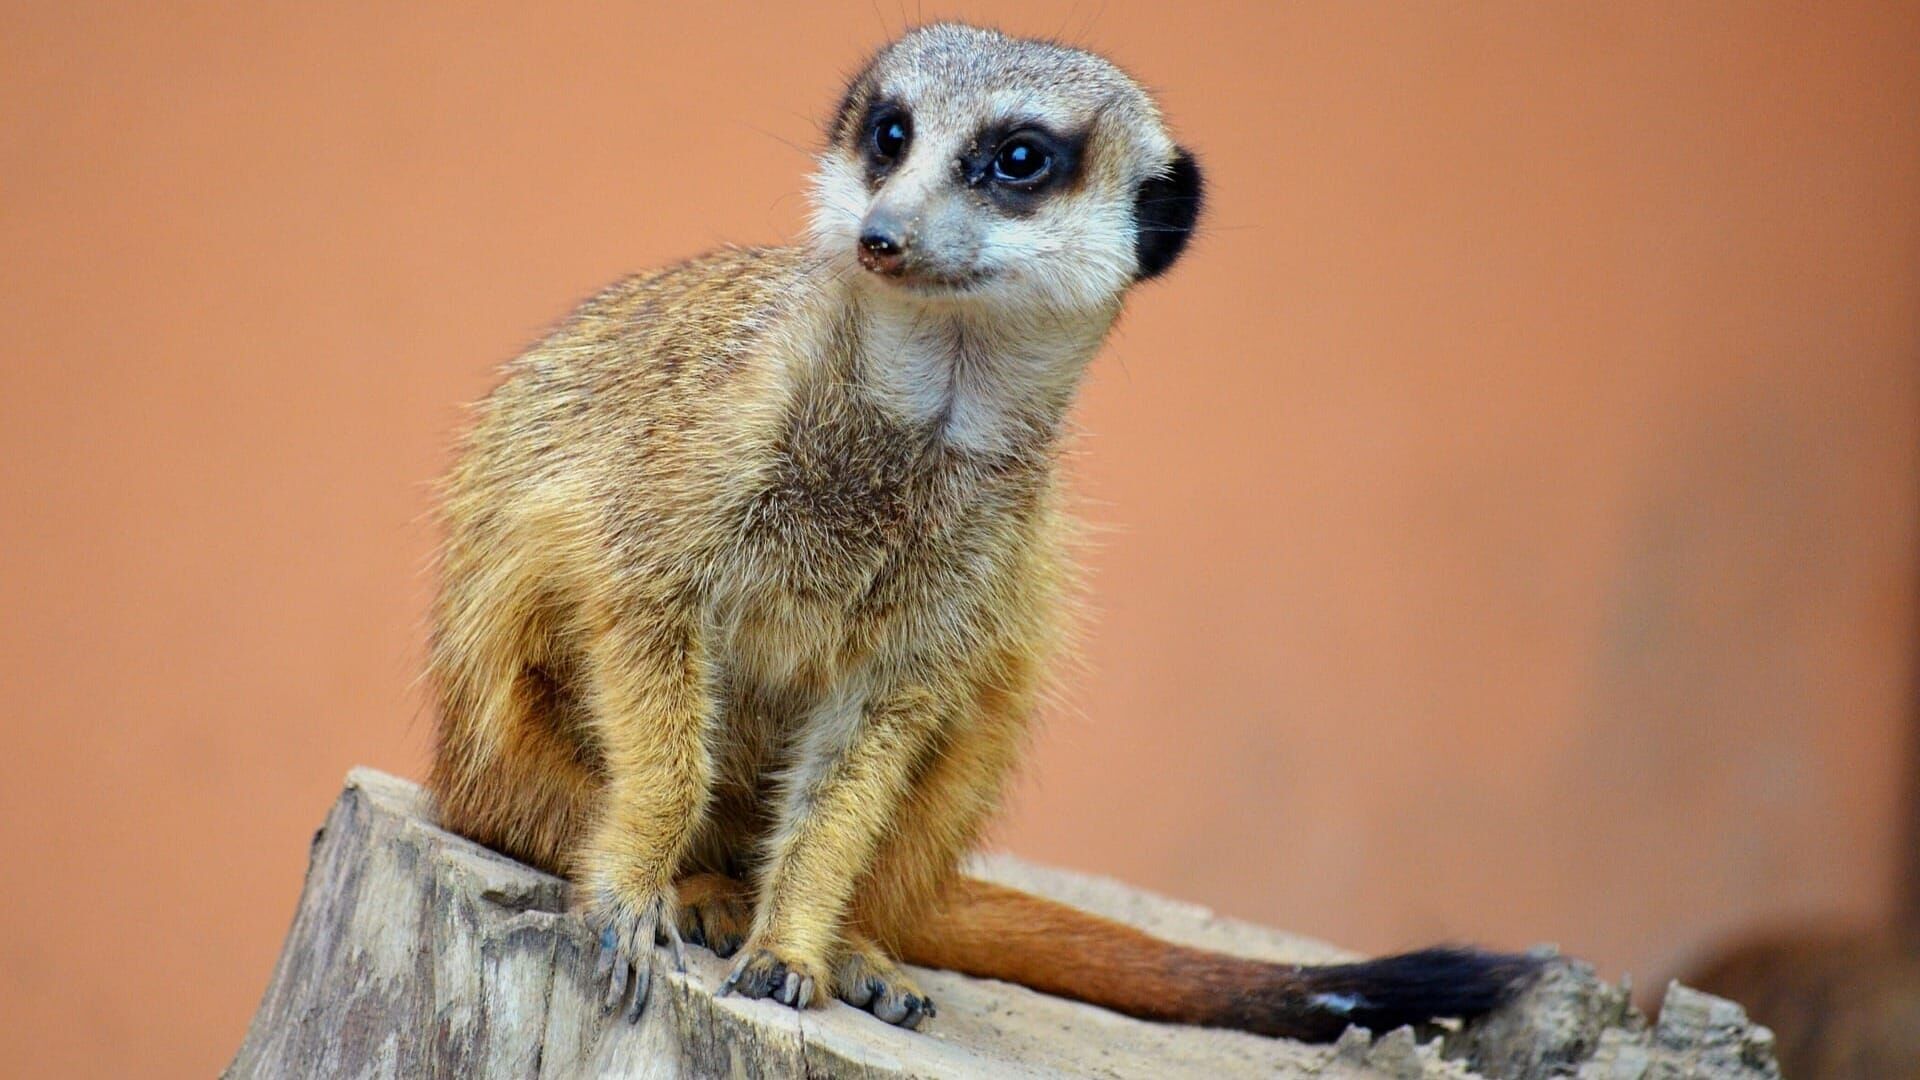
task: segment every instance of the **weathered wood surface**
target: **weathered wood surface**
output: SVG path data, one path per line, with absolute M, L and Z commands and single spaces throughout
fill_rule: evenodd
M 1520 1001 L 1468 1030 L 1422 1042 L 1407 1028 L 1373 1040 L 1356 1030 L 1332 1047 L 1144 1022 L 1008 985 L 931 970 L 918 975 L 942 1008 L 919 1032 L 900 1031 L 839 1003 L 801 1013 L 767 1002 L 712 997 L 726 965 L 703 950 L 690 948 L 688 974 L 659 976 L 645 1016 L 637 1026 L 603 1016 L 591 985 L 591 941 L 578 919 L 566 914 L 565 884 L 436 828 L 413 784 L 369 770 L 356 770 L 315 841 L 305 891 L 277 968 L 228 1077 L 559 1077 L 615 1075 L 643 1077 L 1235 1077 L 1577 1077 L 1595 1080 L 1776 1077 L 1769 1035 L 1729 1002 L 1680 989 L 1654 1025 L 1632 1012 L 1623 991 L 1600 982 L 1582 965 L 1561 965 Z M 986 875 L 1129 921 L 1167 937 L 1252 956 L 1303 962 L 1343 958 L 1340 951 L 1105 881 L 995 858 L 980 864 Z

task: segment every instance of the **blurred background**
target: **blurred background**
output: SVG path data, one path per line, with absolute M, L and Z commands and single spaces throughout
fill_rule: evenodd
M 505 360 L 603 282 L 724 242 L 769 243 L 796 234 L 815 130 L 864 54 L 912 21 L 955 15 L 1104 50 L 1154 87 L 1213 182 L 1205 235 L 1166 282 L 1140 290 L 1085 394 L 1077 484 L 1100 531 L 1086 659 L 1000 834 L 1004 846 L 1371 952 L 1444 938 L 1561 947 L 1653 986 L 1740 934 L 1808 921 L 1844 929 L 1894 920 L 1913 810 L 1920 503 L 1920 4 L 1305 4 L 850 1 L 818 4 L 0 5 L 0 795 L 0 1054 L 24 1075 L 209 1075 L 236 1049 L 298 897 L 309 840 L 351 764 L 421 776 L 431 728 L 418 687 L 431 493 L 463 414 Z

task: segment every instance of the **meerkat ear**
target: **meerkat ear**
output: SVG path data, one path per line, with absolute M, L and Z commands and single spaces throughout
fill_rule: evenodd
M 1150 279 L 1166 271 L 1184 251 L 1200 214 L 1204 199 L 1204 180 L 1201 170 L 1192 154 L 1183 148 L 1176 148 L 1176 154 L 1165 174 L 1148 179 L 1140 186 L 1135 205 L 1137 274 L 1136 280 Z

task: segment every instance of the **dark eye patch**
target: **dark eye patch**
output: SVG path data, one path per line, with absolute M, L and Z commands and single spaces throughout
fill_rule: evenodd
M 956 164 L 964 183 L 1003 211 L 1014 214 L 1031 213 L 1049 195 L 1076 185 L 1086 140 L 1086 132 L 1058 133 L 1036 121 L 1015 119 L 988 125 L 978 132 Z
M 832 121 L 828 125 L 828 140 L 831 145 L 844 142 L 856 123 L 863 123 L 867 114 L 868 102 L 874 92 L 870 66 L 850 80 L 834 112 Z

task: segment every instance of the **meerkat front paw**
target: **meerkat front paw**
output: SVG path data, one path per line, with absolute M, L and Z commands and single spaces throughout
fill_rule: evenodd
M 626 999 L 625 1019 L 635 1023 L 645 1008 L 651 987 L 656 940 L 668 946 L 675 970 L 685 972 L 685 963 L 679 930 L 671 913 L 678 908 L 673 896 L 658 893 L 636 904 L 627 900 L 611 889 L 598 890 L 585 915 L 600 944 L 594 980 L 606 984 L 603 1011 L 612 1012 Z
M 884 1022 L 915 1030 L 923 1020 L 936 1015 L 935 1005 L 894 960 L 872 943 L 857 939 L 851 942 L 835 970 L 838 998 L 850 1005 L 868 1011 Z
M 832 994 L 833 980 L 824 965 L 781 955 L 774 949 L 754 947 L 750 944 L 719 989 L 719 996 L 737 993 L 749 998 L 769 998 L 802 1010 Z

